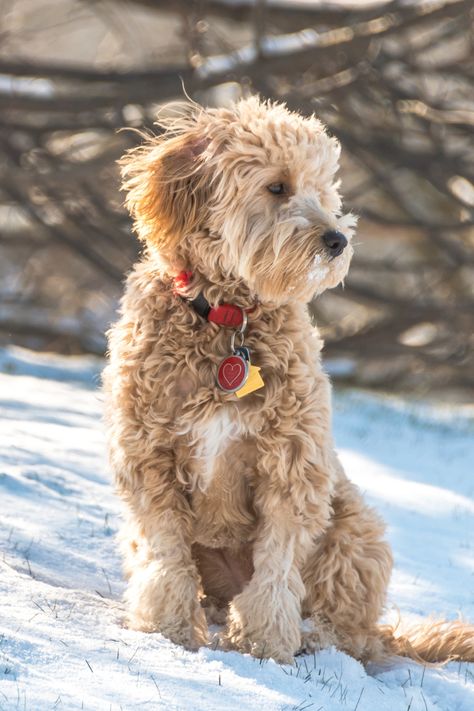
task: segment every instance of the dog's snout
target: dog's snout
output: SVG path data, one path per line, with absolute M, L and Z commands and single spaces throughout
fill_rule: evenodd
M 339 256 L 344 250 L 348 243 L 347 239 L 340 231 L 331 230 L 324 233 L 322 237 L 323 241 L 327 247 L 330 253 L 333 257 Z

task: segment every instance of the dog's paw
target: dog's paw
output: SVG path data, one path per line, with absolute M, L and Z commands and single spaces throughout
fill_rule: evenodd
M 258 658 L 271 658 L 280 663 L 290 664 L 294 663 L 294 655 L 299 649 L 301 645 L 301 638 L 298 609 L 294 607 L 294 599 L 284 588 L 280 593 L 278 605 L 270 598 L 269 600 L 253 598 L 247 594 L 247 590 L 236 597 L 230 606 L 226 636 L 226 643 L 229 647 L 244 652 L 249 653 Z
M 297 654 L 307 654 L 321 651 L 332 646 L 339 646 L 340 640 L 333 626 L 327 621 L 320 618 L 314 615 L 313 617 L 304 619 L 301 624 L 301 643 Z
M 294 664 L 294 653 L 289 650 L 295 647 L 294 641 L 280 638 L 275 638 L 274 631 L 270 630 L 260 639 L 255 633 L 250 633 L 236 624 L 231 624 L 222 640 L 222 647 L 227 650 L 235 650 L 245 653 L 249 653 L 253 656 L 259 659 L 270 658 L 281 664 Z M 295 651 L 297 650 L 299 645 L 296 645 Z
M 192 578 L 177 574 L 174 578 L 174 588 L 170 580 L 171 574 L 164 575 L 156 562 L 144 569 L 135 571 L 130 580 L 126 594 L 127 612 L 127 626 L 133 629 L 146 632 L 159 632 L 172 641 L 193 651 L 208 643 L 208 629 L 205 615 L 197 595 L 197 588 Z

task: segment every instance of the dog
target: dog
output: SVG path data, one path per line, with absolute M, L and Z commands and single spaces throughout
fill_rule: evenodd
M 148 137 L 121 160 L 127 204 L 145 251 L 128 278 L 119 321 L 109 331 L 109 362 L 104 374 L 110 460 L 127 514 L 121 537 L 128 583 L 126 594 L 127 622 L 133 629 L 159 633 L 190 650 L 209 643 L 208 620 L 225 622 L 222 646 L 289 663 L 297 652 L 334 646 L 365 662 L 399 654 L 430 662 L 452 659 L 474 660 L 474 627 L 458 622 L 423 625 L 401 633 L 380 623 L 392 566 L 391 550 L 384 538 L 384 524 L 345 475 L 335 452 L 331 429 L 330 383 L 321 366 L 322 342 L 308 315 L 307 302 L 344 279 L 350 263 L 356 218 L 343 210 L 337 177 L 340 145 L 317 118 L 290 112 L 284 105 L 250 97 L 228 108 L 206 109 L 194 104 L 167 117 L 161 134 Z

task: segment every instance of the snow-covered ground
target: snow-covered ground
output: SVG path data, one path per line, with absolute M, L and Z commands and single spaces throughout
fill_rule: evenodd
M 208 648 L 190 654 L 159 636 L 128 631 L 121 626 L 123 583 L 114 535 L 118 527 L 119 505 L 113 493 L 105 460 L 99 384 L 100 361 L 40 356 L 17 348 L 0 353 L 0 709 L 28 711 L 72 710 L 111 711 L 143 709 L 198 710 L 231 709 L 339 711 L 470 711 L 474 708 L 474 665 L 451 664 L 444 668 L 425 669 L 403 659 L 388 670 L 366 670 L 353 659 L 334 650 L 297 658 L 294 668 Z M 386 518 L 396 564 L 390 591 L 390 606 L 397 605 L 405 618 L 429 615 L 474 618 L 474 421 L 469 413 L 409 406 L 398 401 L 352 393 L 338 395 L 335 400 L 335 430 L 339 450 L 349 474 Z

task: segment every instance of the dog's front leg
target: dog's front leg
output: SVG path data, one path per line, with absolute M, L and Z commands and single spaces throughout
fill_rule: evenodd
M 241 593 L 235 597 L 230 606 L 228 636 L 230 644 L 258 656 L 271 657 L 280 662 L 291 662 L 294 654 L 301 646 L 301 604 L 306 592 L 300 572 L 317 535 L 327 528 L 330 512 L 330 495 L 332 479 L 329 473 L 329 458 L 324 450 L 318 450 L 305 432 L 299 437 L 285 439 L 283 434 L 278 442 L 273 431 L 271 439 L 266 440 L 271 447 L 261 453 L 255 502 L 261 520 L 253 550 L 254 575 Z
M 192 557 L 190 539 L 191 515 L 187 508 L 187 504 L 180 496 L 176 502 L 170 492 L 160 501 L 144 495 L 142 490 L 140 494 L 141 500 L 147 499 L 154 504 L 153 509 L 141 510 L 136 524 L 132 524 L 134 517 L 132 513 L 130 530 L 125 529 L 124 538 L 128 540 L 127 568 L 130 575 L 126 596 L 129 624 L 132 628 L 150 632 L 160 632 L 169 639 L 190 649 L 195 649 L 208 642 L 206 619 L 198 597 L 200 582 L 196 565 Z
M 234 598 L 230 606 L 228 638 L 231 644 L 241 650 L 259 657 L 271 657 L 282 663 L 289 663 L 300 646 L 300 629 L 301 603 L 304 596 L 304 587 L 300 573 L 295 564 L 295 549 L 298 544 L 295 533 L 289 530 L 285 508 L 280 507 L 273 519 L 263 522 L 254 545 L 254 558 L 255 574 L 241 593 Z

